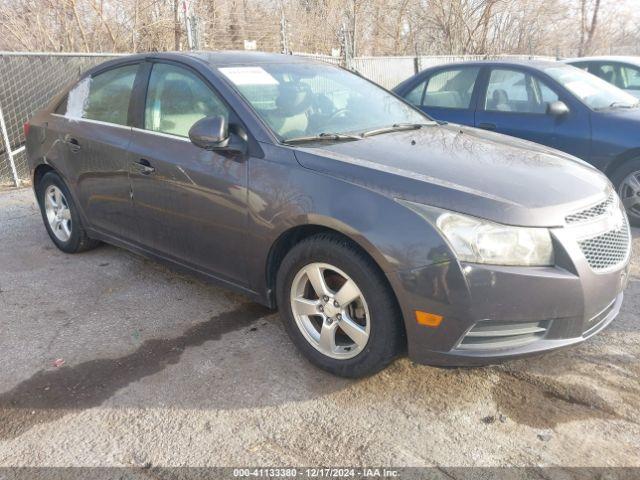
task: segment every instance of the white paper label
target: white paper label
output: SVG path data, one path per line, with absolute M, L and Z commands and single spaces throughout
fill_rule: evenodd
M 83 118 L 90 90 L 91 77 L 86 77 L 78 83 L 69 91 L 65 116 L 71 119 Z
M 219 68 L 219 71 L 232 81 L 236 85 L 278 85 L 279 83 L 276 79 L 261 67 L 226 67 L 224 68 Z

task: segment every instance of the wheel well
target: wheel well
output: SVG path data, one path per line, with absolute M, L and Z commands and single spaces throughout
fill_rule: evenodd
M 623 164 L 628 161 L 640 158 L 640 147 L 635 149 L 629 150 L 619 155 L 612 161 L 607 166 L 605 170 L 607 177 L 611 178 L 617 169 Z
M 398 314 L 402 319 L 402 311 L 394 291 L 387 277 L 382 269 L 372 256 L 360 245 L 349 237 L 338 231 L 330 228 L 318 225 L 305 225 L 292 228 L 283 233 L 276 241 L 272 247 L 268 257 L 266 271 L 267 293 L 267 298 L 270 307 L 277 308 L 277 304 L 275 292 L 275 286 L 277 274 L 283 259 L 294 246 L 307 238 L 321 233 L 334 235 L 342 238 L 358 250 L 369 259 L 380 274 L 383 281 L 393 296 Z M 404 321 L 400 320 L 399 326 L 406 343 L 406 329 Z
M 47 173 L 51 171 L 55 171 L 54 168 L 49 165 L 45 164 L 41 164 L 36 167 L 36 168 L 34 172 L 33 179 L 33 187 L 36 188 L 43 176 Z
M 344 239 L 368 257 L 379 270 L 383 278 L 388 282 L 382 270 L 372 256 L 356 242 L 339 231 L 326 227 L 318 225 L 304 225 L 289 229 L 280 236 L 272 246 L 267 260 L 266 275 L 268 301 L 273 308 L 277 307 L 275 292 L 276 277 L 282 261 L 289 251 L 297 244 L 309 237 L 322 233 L 327 233 L 338 236 Z

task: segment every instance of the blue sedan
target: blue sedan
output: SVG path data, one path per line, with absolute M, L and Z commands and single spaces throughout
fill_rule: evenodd
M 525 139 L 561 150 L 584 160 L 607 174 L 614 184 L 627 210 L 631 223 L 640 227 L 640 104 L 637 98 L 578 68 L 552 61 L 484 61 L 442 65 L 425 70 L 398 85 L 393 91 L 436 119 L 485 129 Z

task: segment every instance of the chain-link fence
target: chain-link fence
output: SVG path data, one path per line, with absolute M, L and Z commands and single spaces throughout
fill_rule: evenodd
M 32 114 L 46 105 L 50 99 L 68 83 L 73 80 L 83 71 L 96 64 L 112 58 L 114 55 L 84 54 L 20 53 L 0 53 L 0 128 L 2 132 L 2 141 L 0 145 L 0 184 L 18 184 L 29 177 L 24 148 L 24 140 L 23 125 Z
M 24 147 L 23 125 L 33 113 L 45 106 L 51 98 L 84 70 L 116 56 L 100 54 L 8 53 L 0 53 L 0 128 L 2 135 L 0 146 L 0 184 L 17 185 L 28 180 L 29 176 Z M 489 58 L 481 56 L 359 57 L 352 58 L 296 53 L 304 56 L 336 65 L 341 65 L 354 70 L 386 88 L 392 88 L 401 81 L 425 68 L 444 63 Z M 533 58 L 525 56 L 509 56 L 509 58 Z

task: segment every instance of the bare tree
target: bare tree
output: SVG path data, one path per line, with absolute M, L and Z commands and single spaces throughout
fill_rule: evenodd
M 578 56 L 584 56 L 590 49 L 591 45 L 598 23 L 598 15 L 600 7 L 600 0 L 580 0 L 580 41 L 578 53 Z
M 351 55 L 473 54 L 488 55 L 499 53 L 566 55 L 615 52 L 640 53 L 640 14 L 628 2 L 593 0 L 207 0 L 190 0 L 192 13 L 198 18 L 199 47 L 209 49 L 242 49 L 255 44 L 256 49 L 279 52 L 285 44 L 290 51 L 329 54 L 347 49 Z M 179 50 L 184 47 L 184 17 L 181 0 L 0 0 L 0 48 L 5 50 L 122 52 Z

